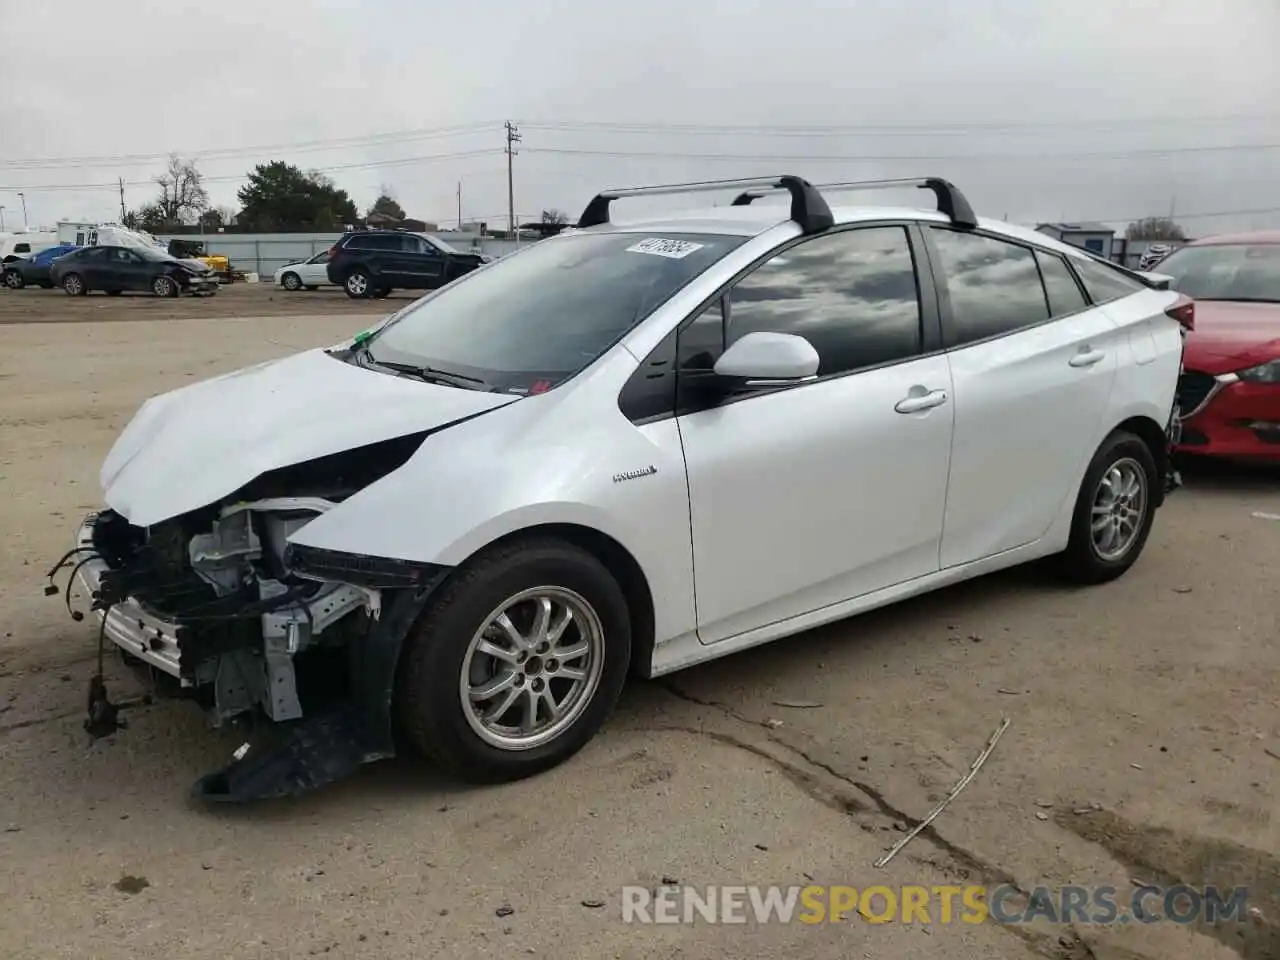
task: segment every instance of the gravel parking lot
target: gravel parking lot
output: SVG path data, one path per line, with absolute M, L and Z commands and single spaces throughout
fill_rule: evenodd
M 67 545 L 79 515 L 100 505 L 96 471 L 110 443 L 145 397 L 199 378 L 344 337 L 387 308 L 334 293 L 291 294 L 241 285 L 204 301 L 66 296 L 58 292 L 0 293 L 0 595 L 0 944 L 16 958 L 432 957 L 699 958 L 742 957 L 1166 960 L 1280 958 L 1280 597 L 1280 487 L 1275 472 L 1197 469 L 1159 515 L 1144 557 L 1121 582 L 1087 590 L 1063 589 L 1032 569 L 1000 574 L 656 681 L 632 683 L 606 729 L 572 762 L 530 782 L 465 790 L 409 759 L 369 766 L 355 779 L 298 801 L 210 811 L 185 799 L 195 777 L 225 763 L 238 740 L 206 730 L 193 706 L 168 701 L 128 710 L 129 729 L 91 744 L 80 725 L 97 632 L 42 594 L 44 571 Z M 631 884 L 1017 884 L 1111 884 L 1127 892 L 1133 881 L 1251 886 L 1247 923 L 1089 926 L 870 923 L 856 916 L 837 925 L 633 926 L 621 922 L 620 887 Z M 966 772 L 1003 716 L 1012 723 L 972 785 L 883 870 L 871 865 Z M 118 668 L 108 677 L 118 697 L 141 688 Z

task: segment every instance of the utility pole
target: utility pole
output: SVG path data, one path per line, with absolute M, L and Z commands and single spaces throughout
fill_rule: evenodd
M 23 226 L 25 232 L 29 227 L 28 222 L 26 202 L 25 201 L 25 194 L 19 191 L 17 195 L 20 199 L 22 204 L 23 218 Z
M 4 205 L 0 205 L 0 232 L 4 232 L 4 224 L 3 213 L 5 209 Z
M 504 125 L 506 133 L 506 144 L 505 151 L 507 155 L 508 190 L 509 212 L 509 230 L 510 236 L 518 241 L 516 231 L 514 203 L 513 168 L 513 159 L 517 152 L 515 144 L 522 141 L 517 126 L 510 121 L 506 121 Z
M 462 182 L 458 180 L 457 187 L 457 192 L 456 196 L 457 202 L 457 227 L 460 232 L 462 229 Z
M 121 223 L 123 224 L 127 216 L 126 211 L 124 184 L 123 177 L 118 178 L 120 202 L 120 211 Z

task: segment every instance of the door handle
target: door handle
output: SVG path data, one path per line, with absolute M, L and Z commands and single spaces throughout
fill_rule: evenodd
M 1084 347 L 1069 360 L 1069 365 L 1078 368 L 1089 367 L 1103 360 L 1106 356 L 1105 352 L 1094 350 L 1092 348 Z
M 944 404 L 948 398 L 946 391 L 936 390 L 918 395 L 910 395 L 897 403 L 894 408 L 897 413 L 908 414 L 924 411 Z

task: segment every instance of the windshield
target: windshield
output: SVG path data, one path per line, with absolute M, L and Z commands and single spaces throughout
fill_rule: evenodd
M 424 234 L 423 237 L 431 244 L 446 253 L 455 255 L 463 252 L 437 236 L 430 234 Z
M 1171 287 L 1195 299 L 1280 302 L 1280 244 L 1234 244 L 1183 247 L 1157 264 L 1157 271 L 1172 278 Z
M 626 333 L 690 281 L 743 242 L 745 237 L 688 234 L 584 233 L 541 241 L 472 273 L 405 310 L 365 343 L 370 360 L 414 365 L 474 378 L 490 389 L 518 392 L 542 392 L 569 378 L 594 361 Z
M 145 259 L 153 262 L 168 261 L 175 259 L 166 252 L 158 248 L 140 244 L 131 248 L 136 253 Z

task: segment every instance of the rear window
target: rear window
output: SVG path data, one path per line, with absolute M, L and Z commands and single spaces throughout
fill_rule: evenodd
M 1172 253 L 1158 265 L 1158 271 L 1172 278 L 1171 287 L 1196 299 L 1254 302 L 1280 302 L 1280 244 L 1235 244 L 1185 247 Z
M 1118 299 L 1144 289 L 1143 285 L 1113 267 L 1099 261 L 1082 259 L 1072 257 L 1071 263 L 1094 304 L 1099 304 Z

